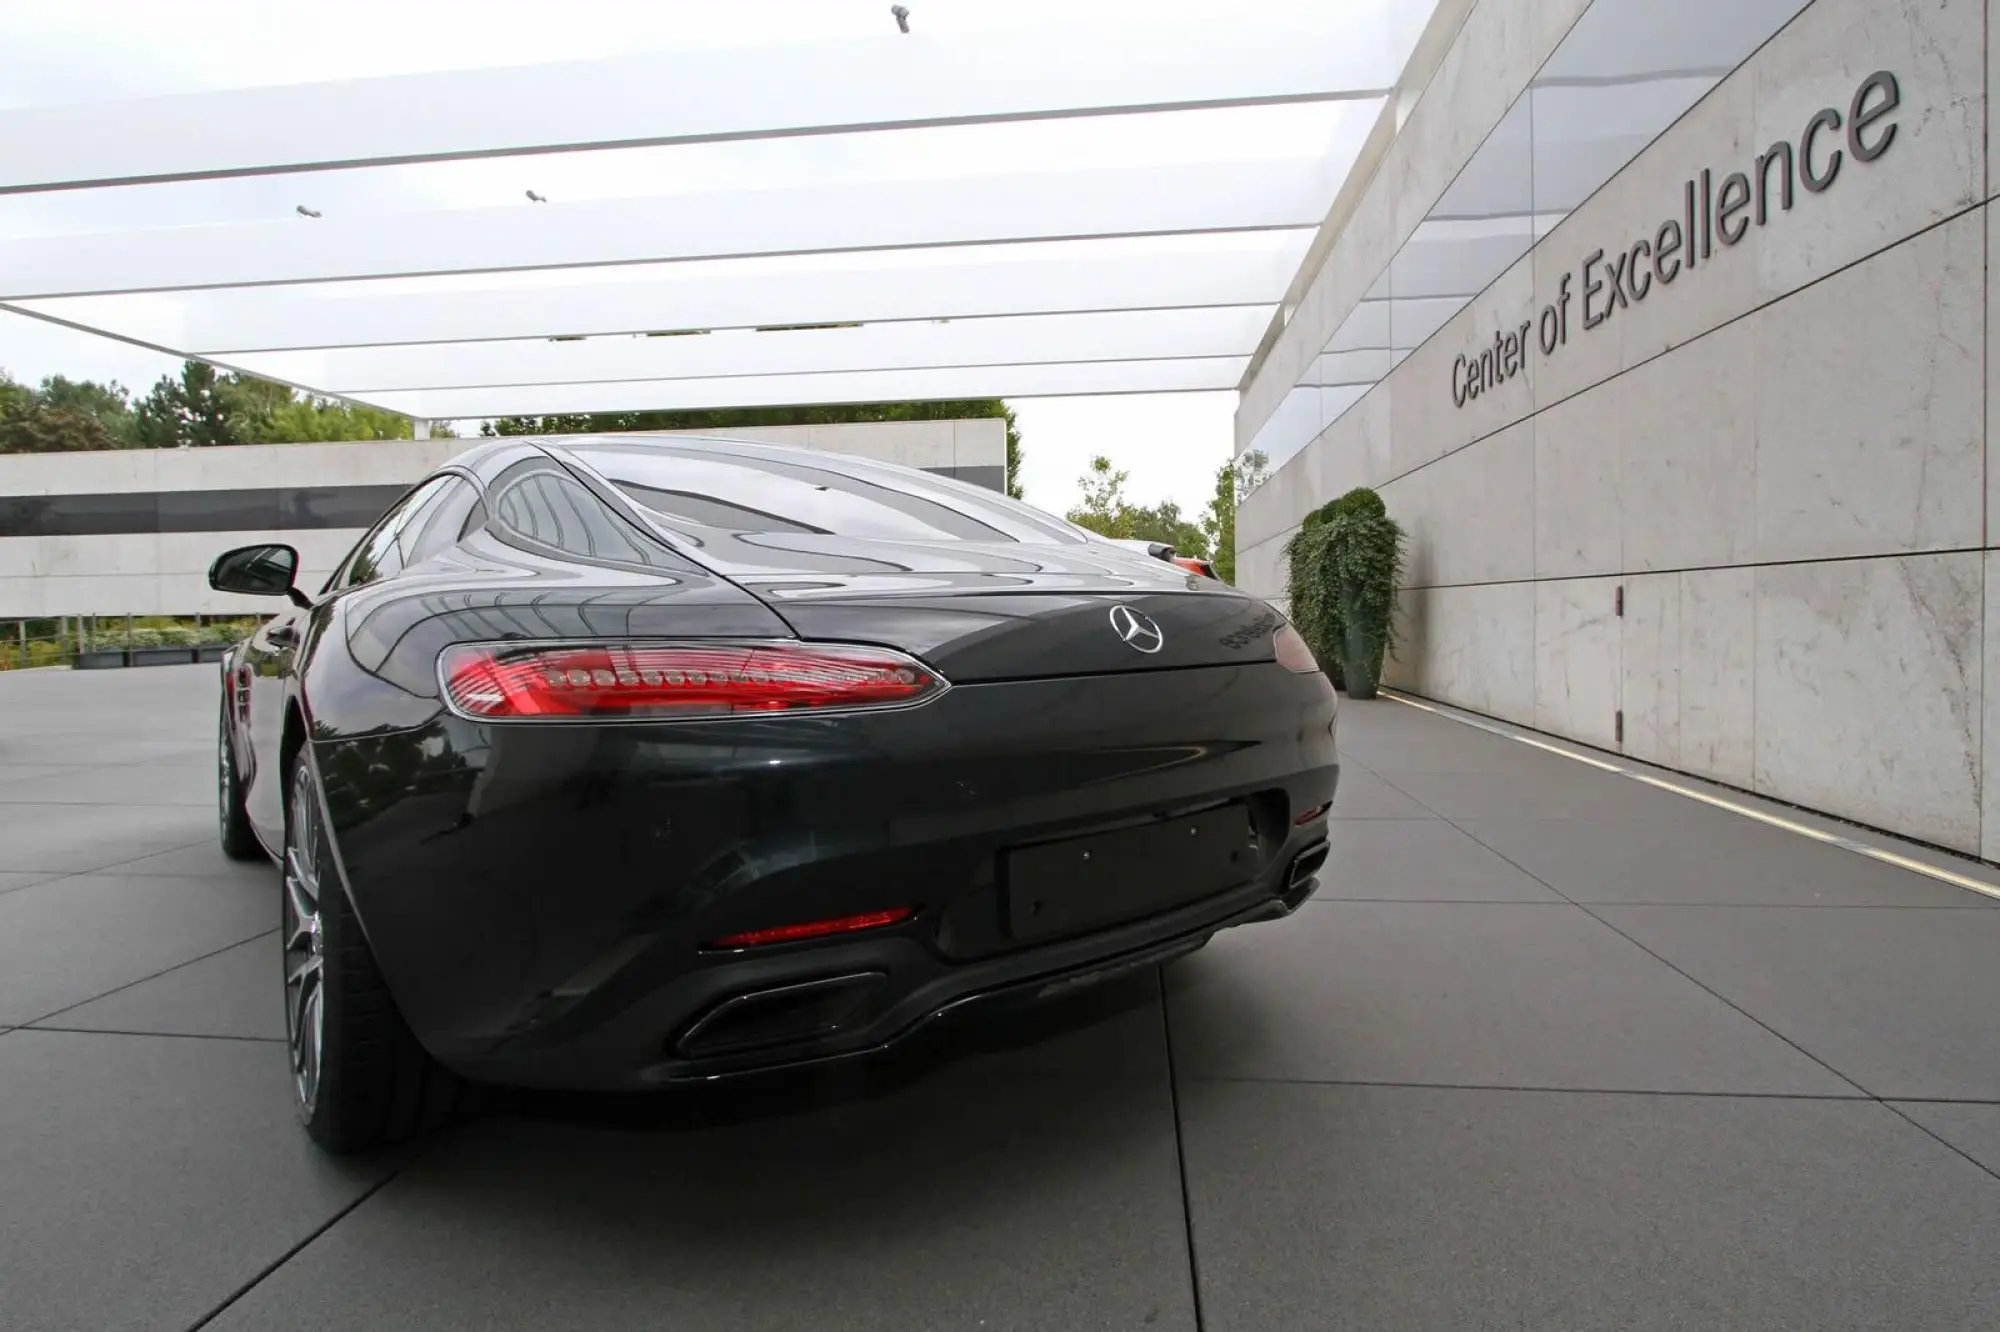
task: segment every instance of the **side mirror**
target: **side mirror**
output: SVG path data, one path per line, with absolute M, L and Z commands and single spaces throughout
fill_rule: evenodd
M 209 584 L 213 590 L 247 595 L 287 597 L 300 607 L 308 607 L 312 602 L 294 586 L 300 557 L 293 547 L 279 543 L 243 547 L 227 551 L 215 560 L 209 571 Z

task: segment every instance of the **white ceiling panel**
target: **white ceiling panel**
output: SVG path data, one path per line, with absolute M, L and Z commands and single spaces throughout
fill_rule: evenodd
M 140 342 L 239 359 L 244 352 L 484 341 L 551 336 L 621 334 L 808 324 L 1235 306 L 1270 306 L 1280 299 L 1311 238 L 1309 228 L 1289 231 L 1132 240 L 1068 242 L 634 266 L 26 301 L 16 309 L 75 325 L 103 329 Z
M 313 385 L 343 395 L 465 387 L 698 379 L 794 374 L 1235 356 L 1254 346 L 1269 318 L 1262 306 L 930 321 L 779 331 L 737 330 L 673 336 L 612 336 L 570 341 L 548 339 L 249 354 L 226 358 L 236 368 L 282 382 Z
M 410 217 L 311 220 L 18 239 L 0 248 L 0 301 L 60 296 L 542 268 L 696 258 L 795 254 L 1018 240 L 1171 234 L 1317 225 L 1330 201 L 1299 163 L 1282 161 L 873 184 L 792 191 L 754 191 L 711 197 L 630 200 L 442 212 Z
M 1248 356 L 1194 360 L 1074 363 L 1056 365 L 891 371 L 584 385 L 540 385 L 361 395 L 367 403 L 422 419 L 465 419 L 498 416 L 999 397 L 1022 397 L 1222 390 L 1235 388 L 1248 364 Z
M 498 69 L 464 69 L 139 99 L 21 107 L 0 115 L 0 192 L 622 146 L 835 133 L 861 129 L 1087 115 L 1121 110 L 1249 104 L 1381 93 L 1394 83 L 1414 35 L 1413 14 L 1430 6 L 1405 0 L 1361 0 L 1343 5 L 1291 3 L 1169 13 L 1113 4 L 1069 5 L 1052 21 L 954 31 L 917 26 L 905 36 L 878 18 L 879 35 L 711 50 L 694 60 L 670 51 Z
M 426 418 L 941 398 L 1234 389 L 1382 111 L 1437 0 L 1271 0 L 1232 8 L 1188 0 L 925 0 L 902 33 L 875 0 L 648 0 L 575 0 L 552 11 L 529 0 L 185 0 L 164 10 L 143 0 L 16 0 L 0 51 L 0 307 Z

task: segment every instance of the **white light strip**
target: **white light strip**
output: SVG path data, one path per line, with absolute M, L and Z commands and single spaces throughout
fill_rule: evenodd
M 2000 899 L 2000 885 L 1974 878 L 1869 844 L 1847 838 L 1622 766 L 1602 761 L 1385 690 L 1381 695 L 1403 705 L 1607 771 L 1829 845 L 1835 846 L 1984 896 Z
M 1304 229 L 1153 240 L 1078 242 L 880 252 L 865 255 L 551 270 L 527 273 L 35 301 L 21 307 L 34 313 L 200 354 L 482 341 L 557 335 L 632 335 L 676 329 L 716 330 L 772 325 L 1041 315 L 1276 304 L 1311 235 Z
M 529 340 L 239 355 L 220 358 L 245 371 L 282 382 L 306 383 L 349 396 L 464 388 L 734 378 L 776 375 L 885 372 L 972 367 L 1248 356 L 1269 313 L 1262 307 L 1235 308 L 1015 317 L 937 323 L 919 322 L 779 331 L 729 330 L 701 336 L 596 338 L 579 341 Z
M 885 129 L 1385 95 L 1408 53 L 1396 23 L 1342 5 L 1308 15 L 1261 14 L 1258 7 L 1214 11 L 1206 23 L 1107 14 L 1093 22 L 1090 6 L 1067 7 L 1060 34 L 1046 30 L 894 33 L 883 15 L 880 36 L 687 53 L 656 52 L 585 61 L 426 73 L 0 111 L 0 194 L 634 146 L 734 141 Z
M 543 384 L 355 395 L 357 400 L 414 418 L 453 420 L 501 416 L 1002 397 L 1006 398 L 1229 390 L 1239 381 L 1248 356 L 1146 361 L 1116 361 L 783 375 L 588 384 Z
M 282 285 L 403 277 L 998 244 L 1269 230 L 1317 225 L 1331 196 L 1299 159 L 848 183 L 820 187 L 729 190 L 690 195 L 482 207 L 390 216 L 339 217 L 21 237 L 0 245 L 0 300 L 22 301 L 86 295 Z

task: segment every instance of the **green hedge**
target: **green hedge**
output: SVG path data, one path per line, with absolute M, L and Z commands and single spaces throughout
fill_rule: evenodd
M 93 650 L 114 650 L 126 647 L 193 647 L 235 643 L 255 632 L 263 621 L 254 617 L 194 624 L 191 619 L 157 616 L 135 618 L 129 631 L 123 617 L 98 619 L 94 633 L 86 626 L 82 643 Z M 73 621 L 61 638 L 55 637 L 58 621 L 30 621 L 31 634 L 24 652 L 12 624 L 0 626 L 0 670 L 62 665 L 72 659 L 79 646 Z

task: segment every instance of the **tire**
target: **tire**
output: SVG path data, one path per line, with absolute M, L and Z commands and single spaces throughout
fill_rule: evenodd
M 219 717 L 218 764 L 218 802 L 220 845 L 227 858 L 239 861 L 259 861 L 267 859 L 266 853 L 257 839 L 249 822 L 233 747 L 225 698 Z
M 294 1100 L 309 1136 L 330 1153 L 347 1154 L 397 1142 L 449 1123 L 460 1112 L 467 1087 L 428 1056 L 402 1019 L 376 965 L 344 889 L 319 810 L 316 777 L 304 750 L 292 761 L 287 788 L 281 915 L 285 1011 Z

